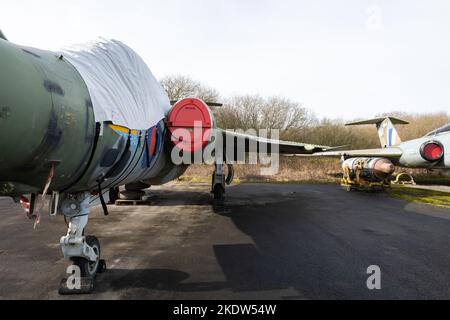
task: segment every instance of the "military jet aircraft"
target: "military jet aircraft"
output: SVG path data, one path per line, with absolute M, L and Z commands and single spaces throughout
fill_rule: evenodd
M 91 206 L 101 203 L 105 214 L 109 213 L 106 202 L 117 198 L 117 187 L 125 186 L 124 196 L 131 198 L 141 196 L 144 188 L 165 183 L 183 175 L 190 161 L 174 161 L 174 155 L 188 159 L 195 158 L 198 152 L 208 151 L 214 159 L 215 168 L 212 177 L 212 192 L 215 198 L 222 199 L 226 184 L 232 181 L 232 162 L 240 157 L 235 152 L 241 145 L 246 153 L 254 146 L 257 153 L 306 154 L 328 150 L 328 147 L 279 140 L 223 130 L 216 127 L 214 116 L 207 104 L 196 98 L 181 99 L 172 106 L 166 94 L 145 63 L 134 51 L 119 41 L 104 39 L 54 52 L 13 44 L 0 31 L 0 181 L 4 187 L 3 194 L 20 201 L 30 217 L 39 222 L 46 193 L 51 194 L 50 215 L 63 214 L 69 228 L 67 234 L 61 237 L 60 243 L 64 256 L 80 269 L 82 277 L 92 279 L 103 269 L 100 257 L 100 243 L 96 237 L 85 233 Z M 225 177 L 224 164 L 230 167 Z
M 366 180 L 372 182 L 377 182 L 385 179 L 394 172 L 396 166 L 411 168 L 444 169 L 450 169 L 450 123 L 434 130 L 422 137 L 415 139 L 402 142 L 394 124 L 409 124 L 405 121 L 394 117 L 383 117 L 363 121 L 354 122 L 346 125 L 360 125 L 375 124 L 378 132 L 381 148 L 375 149 L 348 150 L 317 152 L 313 156 L 341 157 L 343 169 L 347 168 L 351 171 L 360 170 L 361 177 Z

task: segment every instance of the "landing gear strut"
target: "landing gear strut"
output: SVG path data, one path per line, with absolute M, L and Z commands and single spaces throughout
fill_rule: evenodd
M 68 233 L 59 240 L 64 257 L 72 261 L 72 265 L 68 267 L 67 272 L 71 275 L 66 279 L 62 279 L 59 294 L 91 293 L 93 289 L 94 280 L 97 274 L 106 270 L 106 265 L 104 260 L 100 259 L 101 250 L 99 240 L 94 236 L 89 235 L 85 236 L 85 230 L 90 212 L 89 208 L 90 192 L 85 192 L 76 194 L 66 194 L 59 205 L 59 211 L 65 216 L 65 220 L 68 221 Z
M 227 164 L 228 169 L 228 173 L 226 177 L 224 171 L 224 165 L 216 163 L 214 171 L 212 175 L 212 180 L 211 193 L 213 193 L 215 200 L 224 200 L 225 186 L 231 184 L 234 176 L 234 170 L 232 164 Z
M 212 176 L 212 182 L 211 193 L 213 193 L 215 201 L 216 200 L 221 200 L 223 199 L 223 195 L 225 192 L 225 177 L 224 173 L 223 164 L 219 164 L 215 163 L 215 169 Z

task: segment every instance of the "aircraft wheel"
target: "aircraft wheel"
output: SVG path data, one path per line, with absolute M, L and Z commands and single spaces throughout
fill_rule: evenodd
M 224 197 L 224 190 L 222 186 L 218 184 L 214 187 L 213 192 L 215 201 L 216 200 L 222 200 Z
M 75 257 L 71 258 L 72 262 L 80 268 L 81 275 L 79 276 L 84 277 L 94 278 L 99 270 L 99 265 L 103 272 L 103 265 L 100 261 L 100 256 L 101 252 L 99 240 L 94 236 L 86 236 L 86 243 L 93 248 L 94 251 L 97 255 L 97 260 L 92 262 L 85 258 L 79 257 Z

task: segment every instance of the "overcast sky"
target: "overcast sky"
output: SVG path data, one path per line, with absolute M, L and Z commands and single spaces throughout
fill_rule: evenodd
M 65 45 L 87 41 L 99 36 L 118 39 L 135 49 L 145 60 L 156 77 L 172 74 L 189 75 L 219 90 L 224 96 L 247 93 L 257 93 L 264 96 L 279 95 L 301 102 L 320 116 L 345 118 L 370 117 L 378 113 L 393 110 L 416 112 L 448 111 L 450 107 L 450 1 L 388 0 L 312 0 L 308 1 L 258 0 L 184 0 L 144 1 L 123 0 L 65 1 L 41 0 L 37 1 L 2 0 L 0 14 L 0 27 L 11 42 L 46 49 L 55 49 Z

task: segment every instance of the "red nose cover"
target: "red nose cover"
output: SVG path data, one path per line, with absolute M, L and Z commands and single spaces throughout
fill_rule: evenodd
M 171 138 L 172 140 L 178 148 L 186 152 L 193 152 L 205 146 L 208 142 L 211 136 L 212 118 L 211 112 L 207 106 L 202 100 L 195 98 L 186 98 L 177 102 L 173 107 L 169 114 L 167 122 L 167 126 L 171 134 Z

